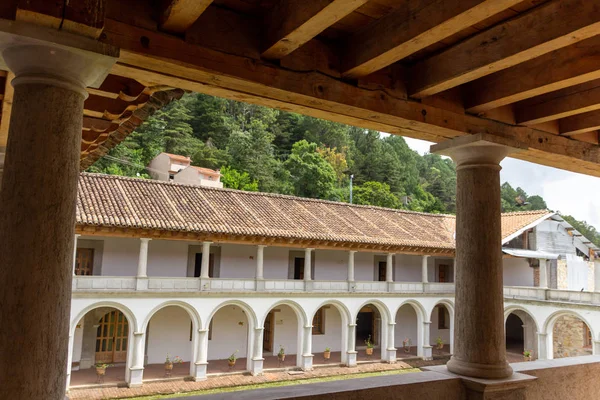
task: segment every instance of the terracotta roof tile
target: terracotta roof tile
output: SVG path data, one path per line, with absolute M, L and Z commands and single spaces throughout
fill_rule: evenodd
M 209 235 L 230 235 L 249 236 L 357 244 L 368 244 L 378 246 L 402 246 L 453 250 L 455 217 L 451 215 L 430 214 L 370 206 L 366 206 L 274 194 L 250 192 L 106 175 L 82 173 L 80 177 L 77 205 L 77 224 L 81 226 L 99 226 L 198 233 Z M 502 221 L 503 238 L 513 233 L 550 213 L 546 211 L 503 214 Z

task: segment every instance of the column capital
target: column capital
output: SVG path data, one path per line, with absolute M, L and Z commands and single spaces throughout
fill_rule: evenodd
M 431 152 L 451 157 L 457 165 L 457 169 L 472 167 L 495 167 L 499 168 L 499 163 L 508 155 L 512 153 L 527 149 L 527 146 L 513 139 L 482 133 L 467 135 L 459 137 L 431 146 Z
M 206 244 L 209 245 L 213 244 L 215 242 L 209 241 L 202 241 L 202 243 L 206 245 Z
M 82 236 L 81 234 L 75 234 L 74 236 L 76 239 Z
M 259 331 L 263 331 L 264 329 L 264 327 L 255 327 L 254 330 L 258 332 Z
M 546 333 L 543 333 L 539 332 L 536 334 L 540 337 L 545 337 L 549 334 Z
M 389 327 L 390 326 L 392 326 L 396 325 L 396 322 L 388 322 Z
M 136 336 L 141 336 L 145 334 L 145 332 L 133 332 L 133 335 Z
M 305 325 L 304 328 L 307 329 L 312 329 L 313 327 L 313 325 Z
M 355 327 L 358 325 L 355 323 L 351 323 L 347 325 L 350 327 Z
M 140 238 L 140 241 L 143 242 L 147 243 L 153 239 L 149 238 Z
M 314 249 L 315 248 L 305 248 L 305 252 L 312 252 Z
M 202 328 L 198 329 L 198 332 L 201 333 L 208 333 L 209 331 L 209 329 L 205 328 Z
M 348 253 L 353 254 L 357 253 L 359 251 L 355 250 L 348 250 Z
M 260 244 L 256 246 L 259 248 L 264 249 L 264 248 L 269 246 L 265 245 Z
M 431 321 L 423 321 L 423 324 L 427 324 L 428 325 L 432 323 Z

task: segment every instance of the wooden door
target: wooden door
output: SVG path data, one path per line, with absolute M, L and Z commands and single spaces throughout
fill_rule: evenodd
M 106 314 L 100 319 L 98 328 L 96 342 L 96 363 L 114 363 L 126 361 L 128 341 L 128 322 L 125 316 L 120 311 L 116 310 Z
M 93 275 L 93 267 L 94 249 L 88 248 L 78 248 L 76 252 L 76 256 L 75 275 Z
M 294 279 L 297 280 L 303 280 L 304 278 L 304 260 L 306 259 L 299 257 L 295 257 L 294 260 Z
M 272 352 L 273 350 L 273 345 L 274 323 L 274 311 L 270 311 L 267 316 L 264 323 L 263 338 L 263 351 Z
M 448 277 L 449 271 L 449 265 L 441 264 L 438 267 L 438 282 L 449 282 L 449 275 Z
M 381 282 L 385 282 L 386 280 L 386 267 L 387 263 L 384 261 L 380 261 L 378 264 L 378 280 Z

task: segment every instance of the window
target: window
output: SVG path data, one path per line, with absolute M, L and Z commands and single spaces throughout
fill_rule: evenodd
M 325 318 L 324 312 L 324 308 L 320 308 L 316 313 L 313 319 L 312 326 L 312 334 L 315 335 L 322 335 L 325 333 L 324 316 Z
M 93 275 L 93 269 L 94 249 L 90 248 L 77 248 L 76 255 L 75 275 Z
M 449 329 L 449 314 L 447 309 L 443 306 L 437 306 L 438 312 L 438 329 Z

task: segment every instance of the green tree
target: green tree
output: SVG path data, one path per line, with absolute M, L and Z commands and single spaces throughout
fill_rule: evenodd
M 305 139 L 294 144 L 290 157 L 285 161 L 284 166 L 290 173 L 291 181 L 294 188 L 294 193 L 299 196 L 317 198 L 328 198 L 335 187 L 336 176 L 333 168 L 317 151 L 317 143 L 308 143 Z
M 252 191 L 256 192 L 259 188 L 257 180 L 252 180 L 249 175 L 245 172 L 240 172 L 232 168 L 228 167 L 224 167 L 220 169 L 221 177 L 221 181 L 226 188 L 242 190 L 248 191 Z
M 385 183 L 370 181 L 363 184 L 355 186 L 353 189 L 353 204 L 371 205 L 390 208 L 399 208 L 400 204 L 399 200 L 390 190 L 390 186 Z
M 337 180 L 337 185 L 340 186 L 347 180 L 348 162 L 347 164 L 346 156 L 344 152 L 338 152 L 336 148 L 320 147 L 316 151 L 333 167 Z

